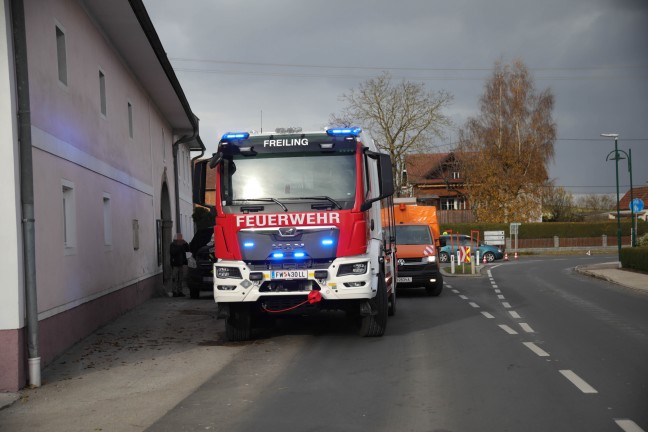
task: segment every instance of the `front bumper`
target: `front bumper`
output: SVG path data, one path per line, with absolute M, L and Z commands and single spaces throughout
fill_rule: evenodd
M 373 281 L 376 276 L 376 270 L 371 268 L 369 256 L 362 256 L 337 258 L 325 269 L 305 269 L 296 277 L 289 279 L 273 278 L 273 270 L 252 270 L 242 261 L 220 261 L 214 264 L 214 298 L 217 303 L 238 302 L 255 302 L 262 298 L 296 297 L 305 299 L 310 291 L 318 289 L 324 301 L 364 299 L 372 299 L 376 294 L 375 285 Z M 352 264 L 366 261 L 366 271 L 362 274 L 353 274 L 338 276 L 340 266 Z M 238 269 L 240 277 L 218 277 L 218 267 L 225 267 Z M 324 270 L 327 274 L 326 278 L 316 278 Z M 261 273 L 263 278 L 256 280 L 250 277 L 251 273 L 256 277 Z
M 399 265 L 398 268 L 397 287 L 418 287 L 427 286 L 435 283 L 442 278 L 438 265 L 435 263 L 429 263 L 422 265 Z

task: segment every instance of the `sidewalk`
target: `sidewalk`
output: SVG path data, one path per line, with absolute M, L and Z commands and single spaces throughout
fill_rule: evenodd
M 195 300 L 184 298 L 153 298 L 87 337 L 43 370 L 41 388 L 24 389 L 17 393 L 0 393 L 0 431 L 142 431 L 176 405 L 233 359 L 246 343 L 224 343 L 224 321 L 216 319 L 216 306 L 211 296 Z
M 621 269 L 618 261 L 605 263 L 575 267 L 575 271 L 590 276 L 609 281 L 610 282 L 627 287 L 648 292 L 648 274 L 638 272 L 629 270 Z

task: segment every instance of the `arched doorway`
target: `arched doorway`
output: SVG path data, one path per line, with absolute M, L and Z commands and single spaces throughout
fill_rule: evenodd
M 171 271 L 170 262 L 169 248 L 172 241 L 172 229 L 173 225 L 172 216 L 172 210 L 170 196 L 166 180 L 166 179 L 162 183 L 160 208 L 161 228 L 161 243 L 163 275 L 163 283 L 165 287 L 170 280 L 172 275 Z

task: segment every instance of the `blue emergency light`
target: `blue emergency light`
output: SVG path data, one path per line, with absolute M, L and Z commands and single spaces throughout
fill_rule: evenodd
M 325 246 L 329 246 L 333 245 L 333 240 L 331 239 L 323 239 L 321 242 L 322 245 Z
M 272 257 L 276 259 L 280 259 L 284 257 L 284 253 L 282 252 L 276 252 L 272 254 Z
M 359 127 L 353 127 L 349 128 L 331 128 L 326 130 L 327 135 L 332 136 L 353 136 L 357 137 L 362 131 L 363 130 Z
M 246 248 L 250 248 L 254 247 L 254 242 L 248 241 L 243 244 L 243 246 Z
M 295 252 L 293 255 L 294 258 L 303 258 L 305 257 L 305 253 L 303 252 Z
M 249 138 L 250 134 L 247 132 L 228 132 L 224 134 L 223 135 L 221 139 L 223 141 L 244 140 Z

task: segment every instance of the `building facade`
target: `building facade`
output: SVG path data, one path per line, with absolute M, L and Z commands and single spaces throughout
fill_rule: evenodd
M 0 271 L 6 280 L 0 287 L 3 301 L 0 305 L 0 391 L 14 391 L 31 381 L 33 359 L 38 358 L 38 368 L 47 364 L 80 339 L 161 290 L 169 272 L 167 251 L 174 232 L 193 234 L 190 151 L 205 151 L 198 134 L 198 120 L 193 114 L 141 1 L 133 0 L 0 0 L 0 95 L 0 133 L 3 150 L 0 193 L 6 209 L 0 216 L 5 225 Z M 24 229 L 33 225 L 33 257 L 28 252 L 31 248 Z M 33 220 L 24 217 L 32 200 Z M 25 165 L 27 150 L 31 156 L 31 167 Z

